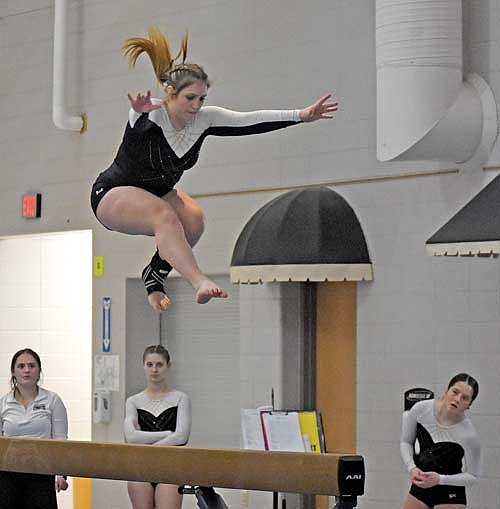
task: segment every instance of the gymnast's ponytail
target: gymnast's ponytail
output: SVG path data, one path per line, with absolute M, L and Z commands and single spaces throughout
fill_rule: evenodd
M 177 55 L 173 57 L 168 39 L 157 27 L 153 26 L 148 29 L 148 34 L 149 38 L 136 37 L 128 38 L 124 43 L 122 47 L 131 67 L 135 66 L 137 59 L 143 52 L 147 53 L 151 61 L 157 80 L 162 84 L 167 80 L 168 74 L 174 66 L 175 61 L 181 57 L 181 62 L 184 63 L 187 55 L 187 48 L 188 34 L 186 30 L 181 43 L 181 49 Z
M 134 67 L 138 58 L 143 52 L 147 53 L 151 61 L 158 82 L 165 87 L 172 86 L 175 94 L 177 94 L 185 87 L 198 80 L 203 81 L 209 87 L 208 77 L 202 67 L 196 64 L 185 63 L 187 54 L 188 32 L 186 31 L 181 42 L 181 47 L 177 55 L 173 57 L 168 39 L 158 28 L 153 26 L 148 29 L 148 38 L 135 37 L 126 39 L 122 47 L 130 65 Z

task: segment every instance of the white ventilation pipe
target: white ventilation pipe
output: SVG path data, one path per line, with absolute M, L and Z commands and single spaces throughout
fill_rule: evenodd
M 498 125 L 495 101 L 491 90 L 484 80 L 474 73 L 463 82 L 462 61 L 462 0 L 376 0 L 377 120 L 377 156 L 380 161 L 401 160 L 430 160 L 464 162 L 469 160 L 480 151 L 489 153 L 497 136 Z
M 66 111 L 66 67 L 65 63 L 66 55 L 66 36 L 67 14 L 67 0 L 55 0 L 54 19 L 53 80 L 53 110 L 52 115 L 54 124 L 59 128 L 67 130 L 78 131 L 82 133 L 86 130 L 87 124 L 85 113 L 78 116 L 70 116 Z

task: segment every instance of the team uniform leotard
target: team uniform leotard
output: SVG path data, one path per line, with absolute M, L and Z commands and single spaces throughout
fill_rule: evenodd
M 144 391 L 128 398 L 126 402 L 126 411 L 124 425 L 125 438 L 128 443 L 164 445 L 185 445 L 189 438 L 191 426 L 191 407 L 189 397 L 183 392 L 173 389 L 168 392 L 161 400 L 151 400 Z
M 128 398 L 126 402 L 126 410 L 124 424 L 124 433 L 127 443 L 159 445 L 185 445 L 188 441 L 191 428 L 191 405 L 188 396 L 184 393 L 175 389 L 170 391 L 160 400 L 151 400 L 144 391 Z M 158 483 L 151 483 L 154 488 Z
M 440 474 L 439 484 L 430 488 L 421 488 L 412 484 L 410 493 L 419 500 L 430 507 L 441 504 L 466 504 L 466 487 L 476 482 L 480 474 L 481 452 L 478 434 L 468 416 L 454 425 L 444 426 L 437 421 L 435 414 L 435 399 L 417 402 L 411 409 L 403 414 L 400 448 L 403 461 L 409 472 L 416 467 L 424 471 L 433 471 Z
M 150 192 L 157 196 L 162 197 L 174 188 L 184 172 L 196 164 L 202 144 L 207 136 L 241 136 L 268 132 L 300 123 L 300 110 L 266 110 L 250 112 L 237 112 L 214 106 L 207 106 L 201 108 L 191 122 L 182 129 L 178 130 L 172 125 L 168 113 L 164 107 L 142 114 L 131 109 L 122 142 L 111 166 L 99 175 L 92 188 L 91 201 L 92 208 L 95 214 L 100 201 L 109 190 L 118 186 L 135 186 Z M 158 99 L 152 99 L 153 104 L 162 104 Z
M 159 197 L 163 197 L 172 190 L 185 171 L 196 165 L 202 144 L 207 136 L 239 136 L 263 133 L 283 128 L 300 123 L 300 110 L 266 110 L 241 113 L 214 106 L 203 107 L 183 129 L 176 129 L 172 124 L 166 109 L 163 106 L 148 113 L 139 113 L 130 108 L 129 120 L 118 152 L 111 166 L 99 175 L 92 188 L 91 197 L 91 205 L 95 215 L 100 202 L 109 190 L 121 186 L 134 186 L 145 190 Z M 164 291 L 164 280 L 173 267 L 168 262 L 161 258 L 157 250 L 150 262 L 144 269 L 141 276 L 148 294 Z M 153 104 L 163 104 L 159 99 L 152 99 Z

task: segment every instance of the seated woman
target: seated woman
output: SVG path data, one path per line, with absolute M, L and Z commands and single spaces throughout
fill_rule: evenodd
M 157 445 L 185 445 L 189 438 L 191 426 L 191 408 L 188 396 L 172 387 L 167 382 L 167 372 L 171 364 L 169 352 L 161 345 L 154 345 L 146 348 L 143 355 L 143 363 L 147 386 L 145 390 L 128 398 L 126 402 L 126 412 L 124 424 L 124 430 L 125 438 L 128 443 Z M 178 492 L 178 486 L 167 484 L 161 484 L 142 482 L 128 482 L 128 491 L 133 509 L 180 509 L 182 505 L 182 496 Z
M 430 399 L 416 403 L 411 409 L 403 414 L 402 433 L 400 447 L 403 460 L 408 470 L 412 484 L 409 494 L 404 504 L 404 509 L 424 509 L 438 507 L 442 509 L 460 509 L 466 506 L 466 487 L 476 482 L 480 471 L 480 445 L 478 435 L 466 412 L 477 397 L 479 389 L 478 382 L 467 373 L 460 373 L 451 379 L 442 399 Z

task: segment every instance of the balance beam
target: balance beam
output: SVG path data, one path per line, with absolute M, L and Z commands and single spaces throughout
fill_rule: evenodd
M 307 493 L 339 496 L 338 475 L 339 454 L 324 454 L 260 451 L 233 449 L 206 449 L 187 447 L 157 446 L 101 442 L 69 441 L 40 439 L 0 437 L 0 470 L 44 474 L 61 474 L 78 477 L 139 481 L 186 485 L 282 492 Z

